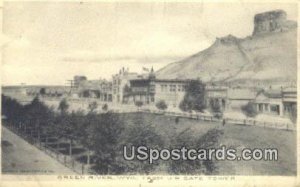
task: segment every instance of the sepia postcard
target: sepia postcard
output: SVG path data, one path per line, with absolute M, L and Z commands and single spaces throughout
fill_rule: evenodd
M 300 186 L 299 163 L 299 126 L 297 122 L 298 66 L 298 1 L 267 1 L 263 2 L 245 1 L 90 1 L 2 1 L 1 6 L 1 134 L 1 186 L 116 186 L 181 186 L 185 187 L 206 186 Z

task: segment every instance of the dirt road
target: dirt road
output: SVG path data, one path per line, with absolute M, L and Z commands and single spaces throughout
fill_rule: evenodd
M 2 152 L 2 172 L 5 174 L 64 174 L 76 174 L 72 170 L 66 167 L 37 148 L 27 142 L 6 128 L 2 126 L 2 138 L 1 142 Z

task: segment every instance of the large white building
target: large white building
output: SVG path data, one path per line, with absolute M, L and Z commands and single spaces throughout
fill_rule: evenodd
M 127 90 L 125 89 L 130 87 L 130 80 L 137 79 L 139 75 L 136 73 L 129 72 L 129 69 L 126 69 L 126 71 L 124 67 L 118 72 L 120 73 L 113 75 L 112 80 L 112 101 L 115 103 L 123 103 L 127 102 L 124 99 L 124 92 Z

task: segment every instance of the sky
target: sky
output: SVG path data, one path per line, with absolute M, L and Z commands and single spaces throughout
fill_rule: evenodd
M 85 75 L 90 79 L 109 78 L 123 67 L 128 68 L 132 72 L 142 73 L 142 67 L 159 69 L 170 63 L 183 59 L 200 51 L 210 46 L 216 38 L 231 34 L 241 38 L 251 35 L 253 30 L 253 18 L 256 13 L 277 9 L 285 10 L 288 15 L 288 19 L 297 20 L 297 4 L 291 4 L 267 3 L 249 4 L 240 2 L 241 3 L 165 3 L 161 2 L 143 3 L 66 2 L 5 2 L 3 10 L 2 35 L 0 35 L 2 58 L 1 78 L 3 85 L 19 85 L 23 83 L 30 85 L 65 85 L 75 75 Z

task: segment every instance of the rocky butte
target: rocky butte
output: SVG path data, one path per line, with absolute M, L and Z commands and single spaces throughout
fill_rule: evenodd
M 273 11 L 262 13 L 255 15 L 254 20 L 254 28 L 253 35 L 257 35 L 266 33 L 275 32 L 280 32 L 289 30 L 292 28 L 296 28 L 297 26 L 296 22 L 291 21 L 287 20 L 287 15 L 285 11 L 281 10 L 276 10 L 274 11 Z
M 287 15 L 285 11 L 281 10 L 275 10 L 254 15 L 254 25 L 253 34 L 245 38 L 240 38 L 230 35 L 219 38 L 208 48 L 184 59 L 170 64 L 161 69 L 156 72 L 157 78 L 176 79 L 184 79 L 199 78 L 206 82 L 215 82 L 243 84 L 247 83 L 278 84 L 280 85 L 297 81 L 297 24 L 295 21 L 287 20 Z

